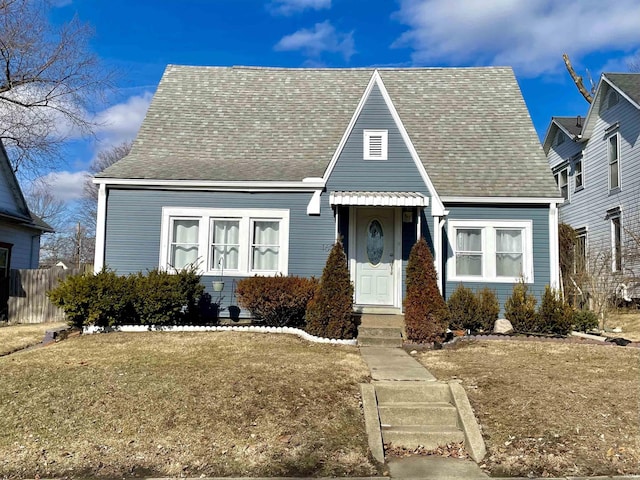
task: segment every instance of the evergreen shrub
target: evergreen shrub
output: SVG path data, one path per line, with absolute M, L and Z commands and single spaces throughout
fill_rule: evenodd
M 488 287 L 484 287 L 476 293 L 478 305 L 479 328 L 486 332 L 492 331 L 494 325 L 500 314 L 500 305 L 495 291 Z
M 514 285 L 512 295 L 506 301 L 504 306 L 506 319 L 510 321 L 515 331 L 520 333 L 535 332 L 537 328 L 537 320 L 536 307 L 537 301 L 535 297 L 528 292 L 528 286 L 523 280 Z
M 543 333 L 547 333 L 565 335 L 571 331 L 571 326 L 573 318 L 573 309 L 563 301 L 558 292 L 546 285 L 537 317 L 537 326 L 536 331 Z
M 97 274 L 89 273 L 70 276 L 59 282 L 57 286 L 51 290 L 47 294 L 52 303 L 65 311 L 69 324 L 74 327 L 81 328 L 85 325 L 93 324 L 100 327 L 108 327 L 125 323 L 134 315 L 132 304 L 132 282 L 130 277 L 117 276 L 115 272 L 104 269 Z
M 236 292 L 239 304 L 250 312 L 255 319 L 261 321 L 267 326 L 284 327 L 282 326 L 299 327 L 304 325 L 305 312 L 309 301 L 313 297 L 317 282 L 314 278 L 306 278 L 294 276 L 285 277 L 281 276 L 269 277 L 257 276 L 240 280 L 237 285 Z
M 449 328 L 456 330 L 477 330 L 477 326 L 480 322 L 478 300 L 473 291 L 462 284 L 459 284 L 447 301 L 449 313 Z
M 573 314 L 572 321 L 573 329 L 576 331 L 587 332 L 594 329 L 598 328 L 599 324 L 598 317 L 596 313 L 590 310 L 581 310 L 577 309 Z
M 418 343 L 437 342 L 442 342 L 446 333 L 448 312 L 446 304 L 439 290 L 437 282 L 437 276 L 431 251 L 423 237 L 412 247 L 406 269 L 406 295 L 404 301 L 406 334 L 409 341 Z
M 338 339 L 350 339 L 355 337 L 357 333 L 357 324 L 353 312 L 353 299 L 354 289 L 350 279 L 346 256 L 341 242 L 337 241 L 334 245 L 327 259 L 320 282 L 313 297 L 308 306 L 306 316 L 306 331 L 315 336 Z

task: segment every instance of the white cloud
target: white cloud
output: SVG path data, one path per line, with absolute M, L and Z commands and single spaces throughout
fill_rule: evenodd
M 317 57 L 324 52 L 341 53 L 347 61 L 355 53 L 353 36 L 353 32 L 347 33 L 337 32 L 328 20 L 321 23 L 317 23 L 313 29 L 302 29 L 284 37 L 275 45 L 274 49 L 280 51 L 292 51 L 299 50 L 312 57 Z
M 511 65 L 522 75 L 536 76 L 563 68 L 561 53 L 569 53 L 573 61 L 577 61 L 590 52 L 610 50 L 620 52 L 628 52 L 640 45 L 640 29 L 637 22 L 640 17 L 640 3 L 636 0 L 620 0 L 603 4 L 601 0 L 527 0 L 494 0 L 490 2 L 479 2 L 475 0 L 401 0 L 401 7 L 394 17 L 410 27 L 393 46 L 409 46 L 414 50 L 412 57 L 415 64 L 480 65 Z
M 144 92 L 143 94 L 130 97 L 124 102 L 112 106 L 98 113 L 95 118 L 95 122 L 98 124 L 97 135 L 111 144 L 114 145 L 131 140 L 135 137 L 144 119 L 153 95 L 151 92 Z
M 46 185 L 53 197 L 57 200 L 65 202 L 71 202 L 82 198 L 83 189 L 88 172 L 84 171 L 76 172 L 63 171 L 59 172 L 52 172 L 44 176 L 37 179 L 36 182 L 41 182 Z
M 331 7 L 331 0 L 273 0 L 268 7 L 271 12 L 275 14 L 288 15 L 304 11 L 306 9 L 311 9 L 316 10 L 327 9 Z

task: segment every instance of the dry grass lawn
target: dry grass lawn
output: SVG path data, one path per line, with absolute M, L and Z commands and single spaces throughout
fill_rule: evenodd
M 4 355 L 41 343 L 47 330 L 65 325 L 64 323 L 44 323 L 40 324 L 23 324 L 3 326 L 0 327 L 0 356 Z
M 371 475 L 377 472 L 369 456 L 360 404 L 359 383 L 367 380 L 368 371 L 355 348 L 312 344 L 287 335 L 241 334 L 229 332 L 209 333 L 179 333 L 107 334 L 73 338 L 45 349 L 17 353 L 0 359 L 0 478 L 58 477 L 193 476 L 316 476 Z
M 622 333 L 616 334 L 607 333 L 607 335 L 619 336 L 633 341 L 640 342 L 640 311 L 636 309 L 637 310 L 621 310 L 610 314 L 606 322 L 607 326 L 612 328 L 617 327 L 622 328 Z
M 440 380 L 461 379 L 482 428 L 488 451 L 484 467 L 495 476 L 545 476 L 626 474 L 640 474 L 640 391 L 640 349 L 610 346 L 508 341 L 478 341 L 461 344 L 458 348 L 421 353 L 419 360 Z

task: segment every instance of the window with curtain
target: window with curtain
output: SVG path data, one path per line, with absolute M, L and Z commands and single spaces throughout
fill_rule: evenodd
M 496 229 L 496 275 L 499 277 L 520 277 L 523 273 L 523 238 L 521 229 Z
M 210 270 L 239 270 L 240 241 L 240 219 L 213 219 L 211 222 L 211 241 Z
M 196 264 L 199 256 L 199 219 L 173 219 L 171 232 L 170 256 L 169 265 L 178 270 Z
M 448 264 L 448 280 L 453 281 L 476 281 L 504 283 L 516 282 L 522 277 L 527 282 L 533 282 L 533 246 L 532 221 L 528 220 L 454 220 L 448 222 L 448 238 L 451 239 L 452 257 Z
M 280 228 L 279 221 L 271 220 L 267 221 L 263 220 L 253 220 L 253 230 L 252 255 L 252 271 L 277 271 L 279 262 Z
M 482 229 L 458 229 L 456 232 L 456 274 L 462 276 L 483 276 Z
M 242 277 L 257 274 L 271 276 L 278 274 L 288 275 L 289 241 L 289 223 L 290 213 L 288 209 L 266 209 L 176 207 L 163 207 L 163 212 L 161 228 L 162 236 L 160 259 L 160 268 L 172 270 L 195 264 L 200 274 L 211 276 L 221 276 Z

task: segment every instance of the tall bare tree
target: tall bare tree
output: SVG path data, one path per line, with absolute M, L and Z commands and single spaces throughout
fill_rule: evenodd
M 38 173 L 43 169 L 57 166 L 60 148 L 63 142 L 71 136 L 91 133 L 95 126 L 91 119 L 90 106 L 109 84 L 110 75 L 102 69 L 96 56 L 90 51 L 88 42 L 92 34 L 92 28 L 76 18 L 58 28 L 49 22 L 47 15 L 51 6 L 48 0 L 0 0 L 0 136 L 9 153 L 14 171 L 25 173 Z
M 128 155 L 132 147 L 132 141 L 127 141 L 100 152 L 92 162 L 89 168 L 90 175 L 86 176 L 83 192 L 83 207 L 82 218 L 84 226 L 91 232 L 95 232 L 97 211 L 98 187 L 93 181 L 94 176 Z

